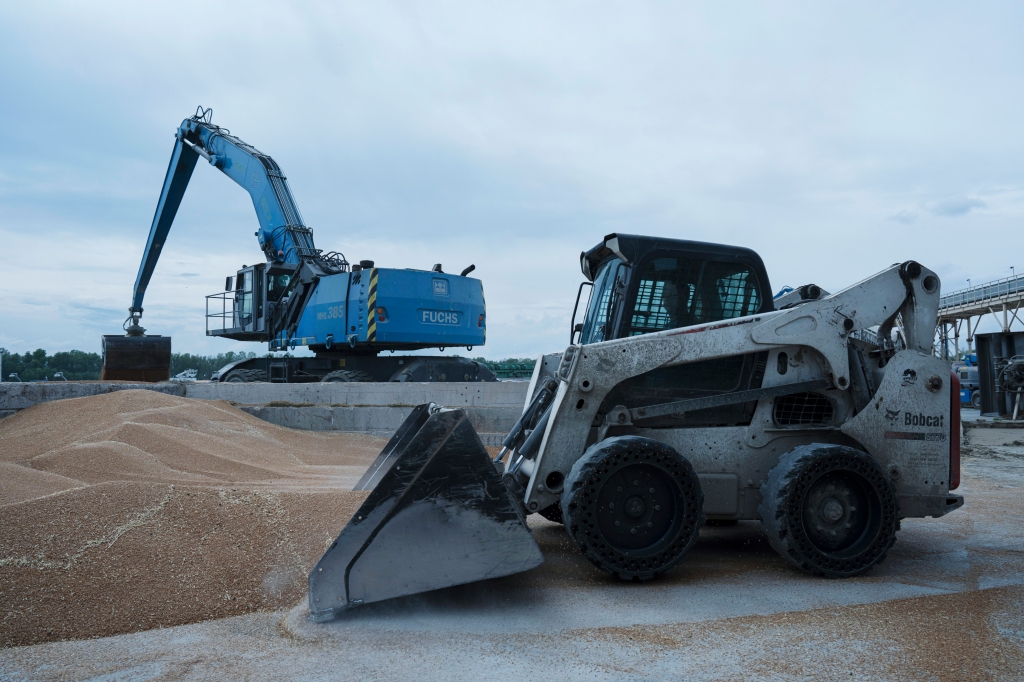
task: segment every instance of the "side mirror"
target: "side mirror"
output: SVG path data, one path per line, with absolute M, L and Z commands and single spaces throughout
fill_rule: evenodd
M 575 343 L 575 336 L 577 332 L 582 333 L 583 323 L 575 323 L 576 314 L 577 314 L 583 286 L 591 286 L 591 295 L 593 290 L 593 283 L 588 281 L 583 281 L 579 286 L 576 299 L 573 310 L 571 324 L 570 345 Z
M 232 285 L 233 283 L 233 277 L 229 276 L 227 276 L 225 282 L 225 291 L 231 291 L 233 287 Z

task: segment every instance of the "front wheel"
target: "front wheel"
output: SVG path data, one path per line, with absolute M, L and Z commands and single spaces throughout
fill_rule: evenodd
M 981 398 L 980 391 L 974 391 L 971 396 L 971 406 L 975 409 L 981 409 Z
M 882 469 L 865 453 L 846 446 L 814 444 L 798 447 L 781 458 L 761 487 L 762 501 L 759 509 L 766 532 L 773 548 L 791 563 L 812 574 L 835 578 L 860 575 L 884 560 L 899 528 L 899 501 L 893 485 Z
M 592 446 L 575 464 L 566 480 L 561 500 L 566 528 L 575 544 L 591 562 L 603 571 L 627 580 L 647 580 L 665 572 L 680 561 L 697 540 L 699 529 L 704 522 L 703 497 L 698 477 L 687 460 L 664 442 L 636 436 L 621 436 L 604 440 Z

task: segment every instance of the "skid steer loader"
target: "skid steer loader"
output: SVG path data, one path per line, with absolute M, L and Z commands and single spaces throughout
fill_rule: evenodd
M 529 570 L 544 560 L 525 520 L 533 512 L 562 523 L 579 550 L 600 570 L 627 580 L 650 580 L 682 561 L 705 521 L 761 520 L 772 546 L 794 566 L 824 577 L 857 576 L 883 560 L 904 517 L 939 517 L 962 506 L 964 498 L 950 492 L 959 486 L 959 386 L 948 365 L 931 354 L 941 282 L 935 273 L 912 261 L 894 265 L 833 295 L 809 284 L 772 299 L 762 259 L 748 249 L 683 241 L 612 234 L 580 258 L 591 292 L 582 324 L 572 324 L 572 342 L 563 353 L 539 357 L 521 417 L 492 461 L 463 411 L 425 404 L 414 410 L 355 488 L 371 494 L 309 574 L 309 604 L 314 619 L 327 620 L 356 605 Z

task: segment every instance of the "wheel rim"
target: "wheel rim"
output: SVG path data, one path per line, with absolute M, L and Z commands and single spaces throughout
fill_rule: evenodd
M 849 471 L 831 471 L 823 474 L 810 484 L 803 503 L 803 527 L 808 539 L 815 548 L 836 558 L 845 558 L 857 555 L 870 545 L 879 532 L 881 520 L 880 501 L 868 483 L 861 476 Z
M 880 468 L 865 457 L 846 454 L 837 454 L 820 458 L 812 463 L 798 475 L 788 503 L 788 526 L 793 533 L 795 546 L 809 566 L 832 575 L 851 575 L 861 572 L 876 562 L 892 543 L 898 524 L 898 506 L 894 491 Z
M 604 481 L 597 498 L 598 526 L 605 539 L 617 548 L 645 554 L 658 552 L 664 544 L 671 541 L 681 522 L 681 515 L 677 512 L 682 492 L 677 484 L 656 467 L 641 463 L 627 466 L 615 472 Z

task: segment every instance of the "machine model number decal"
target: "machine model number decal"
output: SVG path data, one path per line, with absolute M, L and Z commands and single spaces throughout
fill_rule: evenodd
M 883 434 L 885 439 L 907 440 L 913 440 L 931 442 L 944 442 L 946 439 L 946 433 L 921 433 L 911 432 L 887 431 Z
M 322 320 L 342 318 L 344 317 L 343 305 L 329 306 L 326 312 L 317 312 L 317 320 Z
M 456 326 L 461 325 L 461 313 L 456 311 L 424 310 L 420 310 L 419 313 L 421 322 L 428 324 L 436 324 Z

